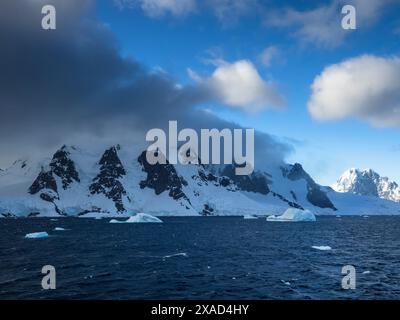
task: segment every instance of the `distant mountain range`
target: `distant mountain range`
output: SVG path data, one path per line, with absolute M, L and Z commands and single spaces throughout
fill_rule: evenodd
M 164 164 L 150 165 L 147 161 L 143 150 L 124 149 L 119 146 L 113 146 L 100 153 L 94 153 L 71 146 L 64 146 L 54 153 L 52 157 L 38 162 L 20 159 L 7 169 L 0 171 L 0 217 L 39 216 L 79 216 L 83 217 L 106 216 L 128 216 L 138 212 L 143 212 L 159 216 L 170 215 L 258 215 L 281 214 L 289 207 L 311 210 L 317 214 L 400 214 L 400 204 L 394 183 L 385 182 L 385 178 L 374 179 L 378 182 L 375 193 L 372 185 L 363 182 L 361 175 L 355 179 L 342 177 L 333 188 L 318 185 L 300 164 L 283 164 L 272 167 L 265 171 L 255 171 L 251 176 L 236 176 L 231 165 L 220 166 L 198 165 L 180 165 Z
M 363 170 L 352 168 L 345 172 L 332 187 L 336 192 L 347 192 L 359 195 L 371 196 L 393 201 L 400 202 L 400 186 L 395 182 L 386 177 L 382 177 L 377 173 L 371 169 Z

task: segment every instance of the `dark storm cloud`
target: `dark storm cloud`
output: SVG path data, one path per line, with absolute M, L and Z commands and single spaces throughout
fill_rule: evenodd
M 150 128 L 167 126 L 169 120 L 178 120 L 180 127 L 204 128 L 217 127 L 234 127 L 234 125 L 203 111 L 194 108 L 197 104 L 211 101 L 211 95 L 199 87 L 177 86 L 175 80 L 163 73 L 150 71 L 131 58 L 124 58 L 119 54 L 118 45 L 108 27 L 93 18 L 92 2 L 79 0 L 58 1 L 22 0 L 2 0 L 0 6 L 0 165 L 22 153 L 20 151 L 39 152 L 55 148 L 74 137 L 105 137 L 122 132 L 126 135 L 143 133 Z M 258 133 L 256 139 L 257 147 L 265 151 L 270 159 L 280 160 L 290 148 L 286 145 L 278 143 L 267 135 Z M 57 10 L 57 30 L 41 30 L 41 9 L 44 4 L 54 4 Z

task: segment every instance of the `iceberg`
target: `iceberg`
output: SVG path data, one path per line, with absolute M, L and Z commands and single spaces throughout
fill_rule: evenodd
M 49 236 L 47 232 L 36 232 L 34 233 L 29 233 L 25 235 L 25 238 L 33 239 L 38 238 L 45 238 Z
M 154 216 L 147 214 L 143 213 L 139 213 L 135 215 L 130 217 L 128 220 L 122 221 L 114 219 L 110 220 L 110 223 L 162 223 L 163 221 Z
M 288 208 L 282 215 L 278 216 L 273 215 L 268 217 L 267 216 L 267 221 L 289 222 L 314 221 L 317 221 L 315 216 L 311 211 L 307 210 L 302 210 L 294 208 Z
M 251 215 L 244 215 L 243 218 L 247 220 L 247 219 L 251 220 L 249 219 L 258 219 L 258 217 Z
M 291 286 L 291 283 L 289 281 L 281 280 L 282 283 L 288 286 Z
M 312 248 L 317 250 L 326 251 L 332 250 L 333 249 L 329 246 L 312 246 Z
M 67 230 L 61 227 L 56 227 L 55 226 L 54 231 L 64 231 Z
M 126 223 L 126 221 L 122 221 L 114 219 L 112 219 L 108 222 L 111 223 Z

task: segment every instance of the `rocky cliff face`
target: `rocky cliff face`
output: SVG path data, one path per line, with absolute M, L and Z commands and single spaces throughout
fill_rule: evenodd
M 61 179 L 63 189 L 67 189 L 74 181 L 80 183 L 79 175 L 75 167 L 74 162 L 70 158 L 70 154 L 68 151 L 66 146 L 64 146 L 55 153 L 52 160 L 49 165 L 50 171 Z
M 268 184 L 272 182 L 268 180 L 268 173 L 261 173 L 257 172 L 247 176 L 235 175 L 235 168 L 231 165 L 227 165 L 221 172 L 222 175 L 228 177 L 236 184 L 239 189 L 244 191 L 260 193 L 265 195 L 269 194 L 270 190 Z
M 178 175 L 173 165 L 170 165 L 167 160 L 167 164 L 158 164 L 152 165 L 147 162 L 146 157 L 146 151 L 143 151 L 139 157 L 138 156 L 138 161 L 141 165 L 143 171 L 147 174 L 146 179 L 140 181 L 140 189 L 148 188 L 153 189 L 156 195 L 158 195 L 164 192 L 168 192 L 168 194 L 172 199 L 177 200 L 182 200 L 186 201 L 188 205 L 190 205 L 190 201 L 183 191 L 183 186 L 188 184 L 187 183 L 184 178 Z
M 52 203 L 55 207 L 56 212 L 60 213 L 60 211 L 55 203 L 56 200 L 59 200 L 59 189 L 63 189 L 65 190 L 69 188 L 73 182 L 79 183 L 80 181 L 79 176 L 74 163 L 70 158 L 70 153 L 67 147 L 63 146 L 62 148 L 55 152 L 51 161 L 48 166 L 42 168 L 40 172 L 28 190 L 29 194 L 34 195 L 39 195 L 40 199 Z M 27 162 L 22 162 L 21 169 L 25 168 Z M 57 180 L 58 180 L 60 185 L 58 185 Z
M 35 194 L 45 189 L 51 190 L 58 194 L 56 178 L 59 178 L 61 182 L 61 186 L 64 190 L 68 188 L 74 181 L 80 183 L 79 175 L 75 167 L 74 162 L 70 158 L 70 154 L 65 145 L 60 150 L 56 151 L 47 169 L 42 167 L 42 171 L 40 172 L 38 176 L 29 189 L 29 193 Z M 23 168 L 27 165 L 24 161 L 20 168 Z
M 307 200 L 315 206 L 322 208 L 329 208 L 335 211 L 337 210 L 325 192 L 321 190 L 321 187 L 310 177 L 308 173 L 305 172 L 303 168 L 300 164 L 297 163 L 282 169 L 282 174 L 286 177 L 292 181 L 296 181 L 301 179 L 305 181 L 307 185 Z M 295 193 L 293 198 L 296 198 Z
M 103 194 L 107 198 L 113 201 L 118 212 L 122 212 L 126 210 L 123 203 L 123 197 L 127 195 L 127 193 L 123 185 L 120 180 L 127 174 L 118 156 L 117 151 L 118 147 L 112 147 L 104 152 L 99 162 L 100 169 L 98 170 L 100 171 L 89 186 L 89 190 L 92 195 L 97 194 Z

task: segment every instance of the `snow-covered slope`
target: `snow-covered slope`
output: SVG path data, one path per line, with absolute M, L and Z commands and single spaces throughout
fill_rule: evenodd
M 16 161 L 11 167 L 0 172 L 0 216 L 81 216 L 85 217 L 104 216 L 124 217 L 140 212 L 159 216 L 170 215 L 260 215 L 281 214 L 288 208 L 308 209 L 318 214 L 400 214 L 400 204 L 375 197 L 336 192 L 329 188 L 318 185 L 304 170 L 300 164 L 291 165 L 287 164 L 269 168 L 265 171 L 255 171 L 251 176 L 235 176 L 233 166 L 178 165 L 164 164 L 150 165 L 146 160 L 145 152 L 140 149 L 126 149 L 119 146 L 114 146 L 100 152 L 90 152 L 75 147 L 63 146 L 51 157 L 37 163 L 27 160 Z
M 400 186 L 395 182 L 391 181 L 386 177 L 382 177 L 371 169 L 363 170 L 352 168 L 344 173 L 332 187 L 336 192 L 344 192 L 368 196 L 376 197 L 397 202 L 400 202 Z

